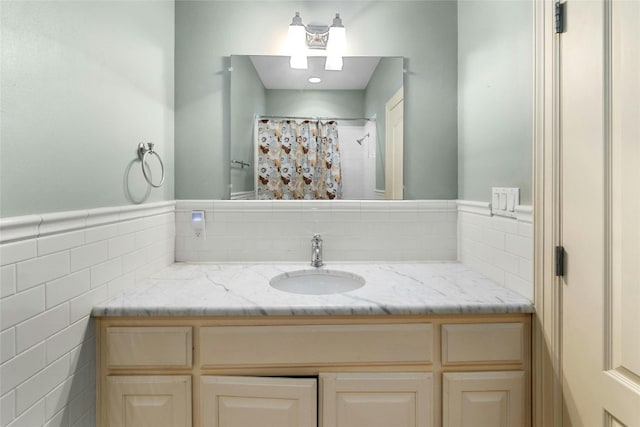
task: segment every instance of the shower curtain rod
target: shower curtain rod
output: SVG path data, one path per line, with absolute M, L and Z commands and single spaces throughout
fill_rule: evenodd
M 258 119 L 278 119 L 301 120 L 308 120 L 329 121 L 333 120 L 338 121 L 357 121 L 361 120 L 374 121 L 375 123 L 376 119 L 374 118 L 342 118 L 320 117 L 307 117 L 285 116 L 273 116 L 269 115 L 265 116 L 260 116 L 256 115 L 255 118 Z

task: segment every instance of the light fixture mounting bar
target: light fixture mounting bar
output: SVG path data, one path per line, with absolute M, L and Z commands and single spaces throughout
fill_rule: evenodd
M 306 41 L 308 48 L 313 49 L 326 49 L 328 41 L 329 35 L 329 26 L 323 25 L 305 25 L 306 31 Z

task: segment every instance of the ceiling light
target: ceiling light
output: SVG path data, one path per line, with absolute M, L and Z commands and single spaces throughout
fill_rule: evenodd
M 309 77 L 308 80 L 309 83 L 316 84 L 321 82 L 322 81 L 321 78 L 317 77 Z

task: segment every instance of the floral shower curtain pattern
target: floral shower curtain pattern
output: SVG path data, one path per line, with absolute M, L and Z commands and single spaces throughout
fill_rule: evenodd
M 337 122 L 333 121 L 325 122 L 306 120 L 299 123 L 293 120 L 280 120 L 260 119 L 257 124 L 258 174 L 257 172 L 256 198 L 261 200 L 286 199 L 314 200 L 321 199 L 342 199 L 341 168 Z

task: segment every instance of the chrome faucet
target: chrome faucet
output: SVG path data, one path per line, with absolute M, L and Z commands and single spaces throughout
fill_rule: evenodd
M 322 254 L 322 246 L 323 242 L 320 234 L 314 234 L 311 241 L 311 265 L 316 268 L 323 265 Z

